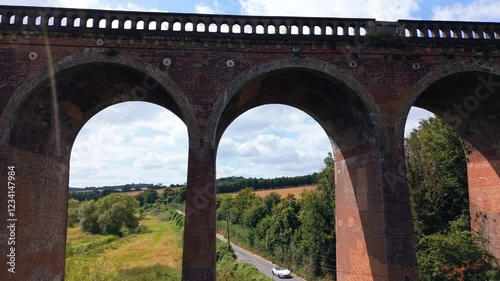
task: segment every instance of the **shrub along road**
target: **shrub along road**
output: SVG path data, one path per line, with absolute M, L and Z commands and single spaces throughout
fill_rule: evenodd
M 231 243 L 231 246 L 238 260 L 251 264 L 261 272 L 274 280 L 280 280 L 277 276 L 272 275 L 272 268 L 276 265 L 269 261 L 242 248 L 235 245 L 235 244 Z M 292 278 L 288 278 L 287 280 L 307 281 L 297 276 L 295 276 L 292 271 Z M 217 238 L 227 243 L 227 240 L 221 235 L 217 233 Z
M 275 280 L 279 280 L 280 279 L 272 274 L 272 269 L 275 265 L 269 261 L 242 248 L 235 245 L 235 244 L 231 243 L 231 246 L 238 260 L 245 262 L 252 265 L 265 275 Z M 292 278 L 288 278 L 287 280 L 307 281 L 297 276 L 295 276 L 292 271 Z M 222 241 L 226 243 L 228 242 L 222 235 L 216 234 L 217 238 Z M 175 210 L 180 214 L 185 215 L 181 210 Z

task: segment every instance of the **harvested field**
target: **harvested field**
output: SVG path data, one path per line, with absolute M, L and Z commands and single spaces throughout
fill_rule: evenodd
M 306 186 L 293 187 L 285 188 L 264 190 L 262 190 L 254 191 L 256 192 L 254 193 L 261 197 L 264 197 L 273 192 L 277 193 L 283 197 L 285 197 L 289 194 L 295 195 L 293 196 L 298 199 L 301 197 L 300 193 L 305 190 L 316 190 L 317 186 L 318 185 L 308 185 Z M 235 196 L 236 194 L 237 193 L 232 194 Z
M 139 191 L 134 191 L 124 192 L 123 194 L 131 195 L 133 196 L 137 195 L 145 190 L 144 188 L 143 190 Z M 164 190 L 165 189 L 158 189 L 156 190 L 159 196 L 161 196 L 163 194 Z

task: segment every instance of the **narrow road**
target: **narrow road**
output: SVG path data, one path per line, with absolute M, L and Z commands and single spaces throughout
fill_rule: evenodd
M 231 243 L 232 248 L 238 260 L 248 263 L 252 265 L 265 275 L 269 277 L 273 280 L 281 280 L 277 276 L 272 275 L 272 268 L 276 265 L 269 261 L 242 248 L 235 245 L 235 244 Z M 285 280 L 307 281 L 296 276 L 292 273 L 292 277 Z M 220 240 L 227 243 L 227 240 L 221 235 L 217 233 L 216 237 Z M 180 214 L 185 215 L 181 210 L 175 210 Z
M 264 274 L 274 280 L 281 280 L 276 276 L 272 275 L 272 271 L 271 270 L 275 265 L 269 261 L 265 260 L 265 259 L 231 243 L 232 248 L 238 260 L 248 263 L 252 265 Z M 295 276 L 292 271 L 292 278 L 284 279 L 287 280 L 306 281 L 296 276 Z M 227 243 L 227 240 L 221 235 L 217 233 L 217 238 Z

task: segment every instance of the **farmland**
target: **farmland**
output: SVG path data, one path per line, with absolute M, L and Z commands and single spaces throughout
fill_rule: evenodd
M 254 193 L 260 197 L 264 197 L 268 195 L 273 192 L 278 194 L 282 197 L 285 197 L 289 195 L 293 195 L 296 199 L 300 199 L 301 197 L 301 193 L 306 190 L 315 190 L 317 189 L 317 185 L 308 185 L 306 186 L 292 187 L 275 189 L 263 190 L 254 191 Z M 234 193 L 231 195 L 236 196 L 237 193 Z
M 315 190 L 317 187 L 317 185 L 305 185 L 307 186 L 292 187 L 280 188 L 276 189 L 262 190 L 255 191 L 255 195 L 256 194 L 261 197 L 264 197 L 273 192 L 277 193 L 283 197 L 285 197 L 290 194 L 292 194 L 295 198 L 299 199 L 301 196 L 301 192 L 305 190 Z M 129 191 L 131 192 L 126 192 L 126 194 L 134 196 L 138 194 L 143 191 Z M 157 190 L 159 196 L 161 196 L 164 190 L 162 189 L 158 189 L 160 190 Z M 236 195 L 236 193 L 233 194 Z

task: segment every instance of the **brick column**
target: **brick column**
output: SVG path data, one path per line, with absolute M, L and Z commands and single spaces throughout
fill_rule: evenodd
M 6 150 L 5 158 L 0 156 L 0 181 L 3 185 L 0 196 L 0 218 L 1 222 L 0 235 L 2 241 L 0 247 L 1 256 L 0 260 L 1 264 L 0 280 L 64 280 L 67 214 L 68 194 L 68 166 L 46 155 L 34 153 L 12 147 Z M 15 198 L 15 229 L 12 233 L 6 226 L 8 217 L 8 200 L 13 199 L 7 197 L 7 166 L 15 166 Z M 15 259 L 15 273 L 8 272 L 10 258 L 6 256 L 12 253 L 11 248 L 14 247 Z M 14 237 L 13 244 L 7 245 L 8 237 Z
M 216 261 L 216 232 L 215 167 L 215 148 L 190 148 L 188 160 L 188 174 L 187 185 L 184 234 L 182 280 L 189 281 L 212 281 L 216 280 L 216 271 L 215 267 Z
M 489 240 L 489 243 L 485 245 L 485 248 L 494 254 L 498 258 L 500 258 L 500 179 L 499 175 L 500 171 L 500 158 L 496 155 L 500 155 L 494 148 L 490 150 L 472 151 L 468 156 L 467 168 L 468 172 L 469 195 L 471 224 L 472 230 Z
M 344 159 L 345 153 L 338 152 L 335 156 L 336 178 L 336 220 L 337 242 L 337 281 L 393 281 L 418 281 L 418 275 L 416 264 L 415 244 L 406 178 L 401 162 L 393 161 L 399 157 L 390 156 L 383 159 L 378 151 L 373 150 L 368 152 L 358 153 L 348 153 L 354 156 Z M 394 152 L 402 157 L 402 150 Z

